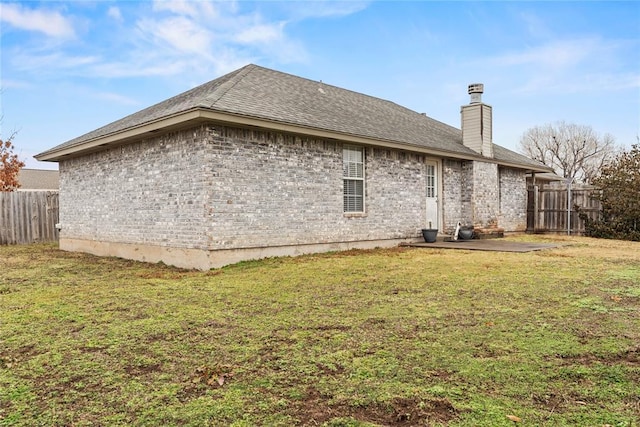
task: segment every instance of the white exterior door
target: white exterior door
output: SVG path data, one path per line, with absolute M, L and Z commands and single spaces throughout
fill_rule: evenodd
M 438 187 L 439 189 L 438 180 L 438 164 L 434 161 L 426 161 L 426 215 L 425 228 L 439 229 L 439 212 Z

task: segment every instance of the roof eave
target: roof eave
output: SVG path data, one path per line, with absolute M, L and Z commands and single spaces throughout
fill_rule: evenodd
M 54 148 L 34 156 L 38 161 L 51 161 L 56 162 L 71 157 L 96 151 L 113 146 L 118 145 L 165 130 L 181 127 L 190 122 L 197 121 L 200 117 L 199 110 L 195 109 L 152 121 L 120 131 L 89 139 L 73 145 Z
M 120 131 L 87 140 L 71 146 L 55 148 L 33 156 L 38 160 L 55 162 L 134 141 L 162 132 L 174 130 L 202 122 L 215 122 L 220 123 L 272 129 L 288 133 L 301 134 L 321 138 L 408 151 L 435 156 L 463 160 L 475 160 L 486 161 L 529 171 L 544 172 L 549 170 L 542 168 L 536 168 L 526 165 L 499 161 L 476 154 L 434 149 L 418 145 L 396 141 L 379 139 L 300 125 L 291 123 L 274 121 L 255 117 L 218 111 L 201 107 L 197 107 L 190 110 L 162 118 Z
M 501 166 L 514 168 L 519 169 L 523 169 L 527 173 L 533 173 L 531 172 L 540 173 L 544 173 L 552 171 L 552 169 L 545 166 L 536 166 L 529 164 L 510 162 L 496 161 L 497 164 Z
M 281 122 L 226 112 L 222 112 L 201 107 L 197 107 L 191 110 L 149 122 L 120 131 L 86 140 L 73 145 L 50 149 L 34 156 L 37 160 L 55 162 L 130 142 L 161 132 L 169 131 L 200 122 L 213 122 L 270 129 L 290 133 L 294 133 L 361 144 L 412 151 L 444 157 L 472 160 L 477 159 L 476 155 L 432 149 L 402 142 L 378 139 L 294 124 L 285 122 Z

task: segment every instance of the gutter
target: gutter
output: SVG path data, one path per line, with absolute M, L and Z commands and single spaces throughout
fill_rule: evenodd
M 187 127 L 194 124 L 212 122 L 224 124 L 246 126 L 276 130 L 288 133 L 298 134 L 371 146 L 389 148 L 440 157 L 462 160 L 476 160 L 485 162 L 496 163 L 500 165 L 529 171 L 548 172 L 545 168 L 536 169 L 528 165 L 498 161 L 476 154 L 468 154 L 443 150 L 436 150 L 411 144 L 388 140 L 384 140 L 299 125 L 291 123 L 274 121 L 236 114 L 217 111 L 201 107 L 197 107 L 190 110 L 161 118 L 133 127 L 89 139 L 72 145 L 56 147 L 33 156 L 40 161 L 50 161 L 55 162 L 85 154 L 98 151 L 149 137 L 160 132 L 165 132 Z

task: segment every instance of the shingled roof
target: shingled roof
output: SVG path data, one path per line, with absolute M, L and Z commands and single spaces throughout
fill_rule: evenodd
M 251 64 L 190 90 L 57 146 L 36 156 L 40 160 L 58 161 L 65 155 L 78 154 L 83 151 L 141 135 L 135 132 L 136 128 L 151 131 L 155 123 L 160 128 L 169 118 L 175 123 L 212 118 L 206 113 L 217 113 L 216 118 L 224 116 L 225 121 L 232 122 L 250 118 L 259 121 L 264 126 L 274 125 L 289 126 L 302 133 L 317 131 L 334 135 L 336 139 L 348 140 L 354 138 L 368 142 L 373 145 L 389 143 L 408 150 L 414 149 L 454 158 L 481 158 L 486 161 L 490 161 L 462 144 L 462 135 L 460 130 L 389 101 Z M 540 170 L 540 164 L 524 156 L 501 147 L 494 151 L 494 161 L 528 169 Z
M 21 168 L 17 177 L 20 184 L 19 190 L 59 190 L 59 170 L 49 170 L 37 169 Z

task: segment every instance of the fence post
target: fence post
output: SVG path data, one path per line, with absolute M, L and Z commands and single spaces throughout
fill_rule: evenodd
M 567 188 L 567 234 L 571 236 L 571 213 L 572 193 L 572 183 L 573 179 L 569 176 L 566 180 Z
M 538 184 L 533 186 L 534 193 L 533 198 L 534 196 L 534 204 L 533 211 L 534 209 L 533 222 L 533 227 L 534 233 L 538 231 L 539 217 L 538 219 L 539 213 L 539 188 Z

